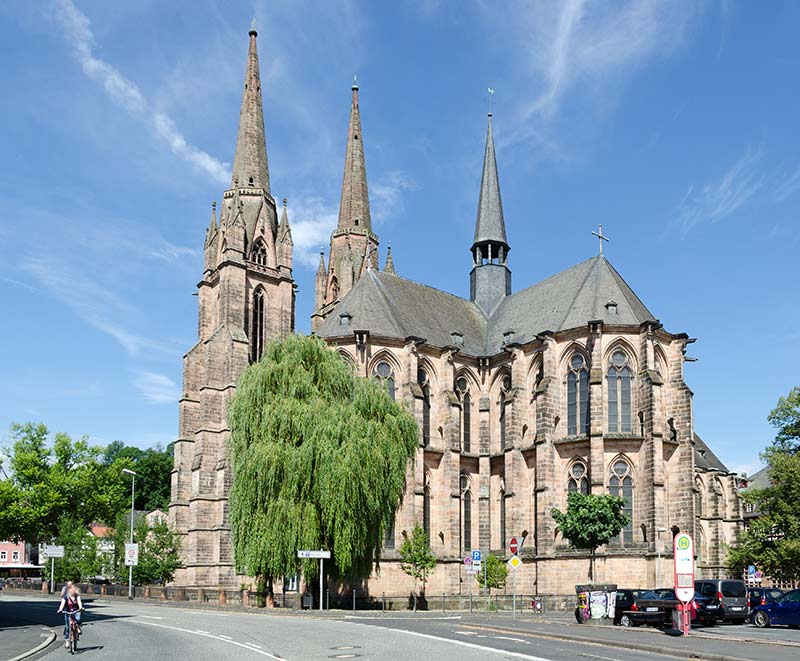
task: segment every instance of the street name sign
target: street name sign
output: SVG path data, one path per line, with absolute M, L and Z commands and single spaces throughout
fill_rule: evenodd
M 299 550 L 296 557 L 306 559 L 331 559 L 331 552 L 326 550 Z
M 65 554 L 64 546 L 54 545 L 44 545 L 43 550 L 43 554 L 48 558 L 63 558 Z
M 138 566 L 138 557 L 139 551 L 137 543 L 125 543 L 125 566 Z

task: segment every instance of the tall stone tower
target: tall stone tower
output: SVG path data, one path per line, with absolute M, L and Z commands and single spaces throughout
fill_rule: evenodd
M 292 275 L 292 240 L 285 199 L 280 214 L 271 195 L 255 29 L 251 30 L 231 187 L 224 192 L 218 215 L 215 202 L 205 239 L 203 276 L 198 285 L 199 318 L 197 342 L 184 357 L 183 394 L 180 401 L 179 437 L 175 444 L 169 515 L 172 524 L 183 537 L 183 568 L 177 572 L 175 583 L 186 586 L 236 586 L 228 511 L 231 475 L 226 452 L 228 434 L 227 409 L 240 373 L 252 362 L 259 360 L 266 341 L 294 332 L 296 287 Z
M 339 215 L 337 227 L 331 235 L 329 262 L 327 267 L 321 254 L 315 287 L 315 310 L 312 316 L 312 331 L 316 331 L 330 312 L 368 268 L 378 268 L 378 237 L 372 232 L 359 104 L 359 88 L 355 83 L 352 87 L 352 98 Z

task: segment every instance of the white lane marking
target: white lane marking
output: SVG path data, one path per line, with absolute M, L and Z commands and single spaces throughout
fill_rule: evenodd
M 470 631 L 454 630 L 453 633 L 466 636 L 476 636 L 479 635 L 475 632 Z
M 244 644 L 250 646 L 260 649 L 262 649 L 262 646 L 255 643 L 252 643 L 248 642 Z
M 393 616 L 392 621 L 401 620 L 421 620 L 425 621 L 434 620 L 461 620 L 462 616 L 459 615 L 455 616 L 425 616 L 421 617 L 415 616 Z M 385 615 L 369 616 L 345 615 L 344 620 L 371 620 L 376 621 L 383 620 L 387 617 Z
M 508 640 L 511 641 L 526 644 L 530 644 L 529 641 L 528 641 L 518 638 L 506 636 L 498 635 L 493 637 L 496 639 Z
M 499 649 L 464 641 L 451 639 L 423 633 L 401 629 L 397 629 L 372 625 L 361 625 L 391 632 L 395 632 L 451 644 L 478 650 L 485 652 L 513 658 L 525 659 L 529 661 L 553 661 L 552 659 Z
M 195 633 L 204 634 L 210 634 L 210 632 L 203 630 L 194 630 Z
M 220 634 L 219 637 L 228 640 L 232 640 L 232 637 L 225 635 Z
M 205 632 L 196 630 L 192 630 L 151 622 L 132 620 L 127 620 L 129 622 L 169 629 L 186 633 L 199 635 L 211 638 L 249 650 L 253 652 L 267 657 L 276 661 L 286 661 L 284 658 L 278 657 L 259 649 L 255 649 L 245 644 L 241 643 Z M 524 657 L 528 659 L 533 657 Z
M 142 617 L 150 619 L 161 620 L 165 619 L 164 618 L 160 616 L 156 616 L 140 614 L 139 616 Z

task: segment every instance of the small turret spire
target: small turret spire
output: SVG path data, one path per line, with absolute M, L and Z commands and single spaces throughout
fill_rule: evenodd
M 249 32 L 249 46 L 237 140 L 232 177 L 233 187 L 237 186 L 261 188 L 269 192 L 269 177 L 258 57 L 256 41 L 257 33 L 253 24 Z
M 391 247 L 391 243 L 388 243 L 387 248 L 387 252 L 384 270 L 384 272 L 394 275 L 396 275 L 392 254 Z
M 338 225 L 339 230 L 358 227 L 371 232 L 371 222 L 362 135 L 359 105 L 359 87 L 354 80 L 352 87 L 352 101 L 344 168 Z
M 507 253 L 509 249 L 507 242 L 495 151 L 492 128 L 492 114 L 491 111 L 488 115 L 488 122 L 485 152 L 474 240 L 475 244 L 490 241 L 503 244 Z

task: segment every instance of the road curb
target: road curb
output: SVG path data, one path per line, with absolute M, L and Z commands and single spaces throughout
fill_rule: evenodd
M 21 661 L 43 650 L 51 644 L 57 637 L 55 632 L 50 631 L 47 638 L 41 643 L 35 647 L 19 655 L 8 660 L 9 661 Z
M 500 633 L 512 633 L 517 636 L 522 635 L 538 638 L 560 640 L 577 643 L 595 645 L 606 647 L 617 647 L 630 650 L 647 652 L 672 656 L 676 658 L 692 659 L 694 661 L 701 658 L 705 661 L 749 661 L 749 659 L 739 657 L 687 650 L 682 649 L 629 641 L 604 641 L 566 634 L 543 632 L 534 632 L 526 630 L 489 627 L 464 623 L 460 626 L 467 628 L 472 628 Z

